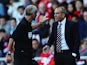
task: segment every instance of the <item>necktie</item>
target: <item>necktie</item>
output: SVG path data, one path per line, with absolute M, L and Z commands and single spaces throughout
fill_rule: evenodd
M 56 51 L 59 52 L 61 51 L 61 23 L 59 23 L 57 29 L 57 36 L 56 45 L 56 49 L 57 47 Z

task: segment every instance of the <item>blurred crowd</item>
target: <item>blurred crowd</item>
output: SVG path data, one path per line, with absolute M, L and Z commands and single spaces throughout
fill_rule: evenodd
M 50 19 L 43 25 L 45 26 L 41 26 L 31 32 L 33 33 L 32 37 L 32 43 L 33 53 L 33 57 L 43 57 L 48 58 L 51 60 L 49 61 L 45 59 L 37 61 L 39 65 L 43 65 L 44 61 L 46 63 L 50 63 L 47 65 L 54 65 L 53 59 L 54 61 L 53 55 L 54 53 L 53 52 L 54 46 L 51 46 L 51 48 L 48 48 L 46 49 L 47 53 L 42 51 L 44 50 L 42 49 L 44 45 L 48 42 L 49 36 L 51 32 L 52 28 L 52 23 L 55 22 L 54 19 L 54 11 L 56 8 L 57 7 L 62 5 L 63 6 L 66 8 L 66 15 L 68 20 L 71 21 L 78 23 L 79 29 L 80 40 L 81 42 L 80 48 L 79 52 L 80 50 L 80 55 L 83 56 L 87 56 L 87 1 L 85 0 L 0 0 L 0 57 L 6 57 L 6 53 L 8 52 L 7 48 L 8 46 L 8 42 L 11 35 L 16 28 L 18 24 L 19 24 L 21 19 L 25 16 L 25 10 L 26 6 L 30 5 L 31 4 L 36 5 L 38 9 L 36 19 L 32 21 L 32 25 L 34 25 L 36 23 L 41 22 L 44 16 L 45 16 Z M 49 50 L 49 54 L 48 52 Z

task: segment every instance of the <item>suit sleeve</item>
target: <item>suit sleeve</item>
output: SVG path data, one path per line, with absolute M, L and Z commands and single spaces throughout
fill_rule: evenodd
M 49 37 L 48 44 L 47 45 L 51 46 L 54 42 L 54 38 L 55 40 L 54 35 L 54 30 L 55 32 L 54 27 L 55 26 L 53 22 L 52 29 L 52 31 Z
M 79 32 L 78 23 L 74 23 L 72 28 L 73 30 L 72 29 L 73 35 L 73 41 L 74 43 L 73 52 L 77 54 L 77 58 L 79 59 L 79 51 L 80 41 L 80 37 Z

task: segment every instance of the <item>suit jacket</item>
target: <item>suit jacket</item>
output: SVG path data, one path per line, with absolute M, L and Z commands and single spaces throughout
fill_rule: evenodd
M 65 27 L 65 39 L 68 46 L 71 52 L 78 54 L 77 55 L 77 57 L 75 58 L 80 59 L 79 50 L 80 41 L 79 37 L 80 39 L 79 34 L 78 27 L 78 23 L 76 23 L 66 20 Z M 57 30 L 58 22 L 54 22 L 53 25 L 51 34 L 48 41 L 48 45 L 51 46 L 53 44 L 55 48 L 54 47 L 55 53 L 56 54 L 57 53 L 56 50 L 56 44 L 57 34 Z

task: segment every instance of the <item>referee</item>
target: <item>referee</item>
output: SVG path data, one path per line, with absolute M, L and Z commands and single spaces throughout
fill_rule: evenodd
M 37 7 L 33 5 L 30 5 L 26 7 L 25 12 L 25 16 L 21 21 L 14 32 L 13 33 L 10 39 L 9 40 L 8 51 L 7 58 L 7 62 L 9 62 L 13 60 L 8 58 L 11 57 L 11 51 L 13 48 L 14 45 L 14 65 L 30 65 L 32 62 L 32 29 L 34 29 L 41 25 L 45 23 L 46 20 L 48 20 L 48 18 L 44 17 L 44 19 L 42 20 L 43 21 L 32 26 L 31 25 L 32 20 L 35 19 L 37 11 Z

